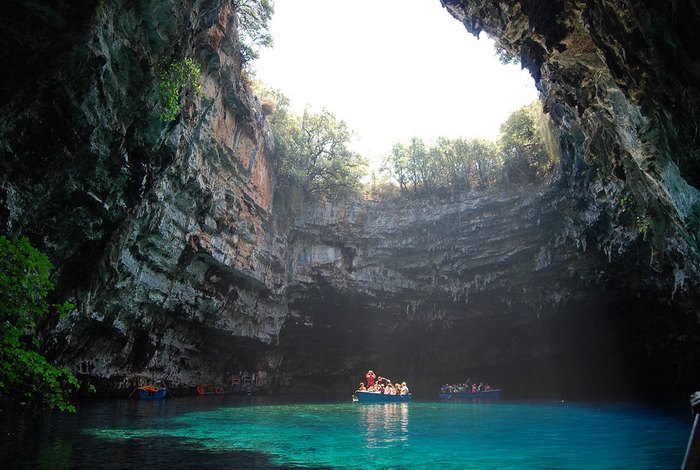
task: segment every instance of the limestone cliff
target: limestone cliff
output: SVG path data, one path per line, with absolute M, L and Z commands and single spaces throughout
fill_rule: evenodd
M 59 267 L 61 294 L 70 296 L 79 308 L 57 325 L 55 353 L 79 374 L 107 381 L 109 387 L 125 387 L 143 374 L 144 379 L 173 378 L 173 384 L 194 384 L 220 374 L 220 362 L 210 360 L 220 349 L 231 350 L 231 344 L 222 345 L 223 338 L 255 339 L 267 342 L 276 337 L 287 313 L 282 291 L 286 277 L 280 261 L 285 250 L 284 235 L 274 233 L 270 214 L 274 184 L 268 140 L 258 104 L 242 80 L 233 8 L 229 1 L 172 1 L 134 2 L 106 1 L 69 7 L 16 4 L 7 11 L 13 21 L 36 22 L 52 37 L 54 25 L 73 15 L 90 17 L 78 25 L 65 25 L 74 41 L 60 60 L 35 65 L 45 73 L 33 83 L 17 83 L 18 93 L 3 105 L 3 225 L 10 234 L 25 234 L 49 253 Z M 202 66 L 202 96 L 183 96 L 179 115 L 173 123 L 163 123 L 157 95 L 160 68 L 188 56 Z
M 176 388 L 224 380 L 229 372 L 241 369 L 268 371 L 268 385 L 288 390 L 311 386 L 347 390 L 367 367 L 410 380 L 420 392 L 433 393 L 435 385 L 471 374 L 497 381 L 516 393 L 538 395 L 530 383 L 546 384 L 549 394 L 627 394 L 650 381 L 680 393 L 698 385 L 695 372 L 700 362 L 698 316 L 700 202 L 697 145 L 699 63 L 693 46 L 700 19 L 693 2 L 523 1 L 441 1 L 474 34 L 484 30 L 521 59 L 538 83 L 546 110 L 557 127 L 562 159 L 560 180 L 548 189 L 471 194 L 454 201 L 419 200 L 382 203 L 367 201 L 307 205 L 293 220 L 282 212 L 286 195 L 276 189 L 276 158 L 263 115 L 240 69 L 234 9 L 228 0 L 32 2 L 10 1 L 0 7 L 8 41 L 0 60 L 8 73 L 0 91 L 0 160 L 3 233 L 28 235 L 58 266 L 59 295 L 78 304 L 71 316 L 44 326 L 51 333 L 50 354 L 105 391 L 130 388 L 139 380 L 164 379 Z M 181 96 L 181 111 L 174 123 L 162 123 L 157 95 L 161 67 L 188 57 L 202 66 L 203 92 Z M 606 381 L 607 390 L 589 390 L 591 381 Z

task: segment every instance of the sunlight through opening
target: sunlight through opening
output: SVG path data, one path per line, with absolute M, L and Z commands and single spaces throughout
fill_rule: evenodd
M 493 140 L 498 136 L 500 124 L 515 110 L 536 100 L 538 93 L 529 72 L 514 64 L 504 65 L 497 59 L 493 41 L 484 34 L 477 40 L 436 1 L 430 2 L 397 0 L 344 2 L 323 0 L 299 0 L 292 2 L 276 2 L 270 29 L 275 46 L 263 50 L 252 67 L 257 78 L 267 86 L 279 90 L 290 98 L 292 108 L 300 113 L 308 105 L 315 110 L 327 109 L 346 122 L 355 133 L 355 150 L 369 159 L 373 167 L 390 152 L 393 144 L 417 137 L 430 144 L 438 138 L 478 137 Z

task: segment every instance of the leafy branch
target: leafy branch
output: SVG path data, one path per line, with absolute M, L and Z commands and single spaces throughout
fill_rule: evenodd
M 76 377 L 66 368 L 59 368 L 49 363 L 39 351 L 40 341 L 35 335 L 37 323 L 52 310 L 63 316 L 75 307 L 71 303 L 49 304 L 45 297 L 55 288 L 48 277 L 53 267 L 46 255 L 33 247 L 26 237 L 12 240 L 0 235 L 0 399 L 4 403 L 37 409 L 56 409 L 75 412 L 75 408 L 69 401 L 70 396 L 80 388 Z

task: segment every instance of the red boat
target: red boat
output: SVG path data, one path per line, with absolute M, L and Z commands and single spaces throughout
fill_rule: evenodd
M 197 387 L 197 395 L 220 395 L 225 394 L 225 390 L 219 386 L 215 388 L 211 385 L 201 385 Z

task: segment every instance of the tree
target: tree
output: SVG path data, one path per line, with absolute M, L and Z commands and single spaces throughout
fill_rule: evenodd
M 283 182 L 302 190 L 305 196 L 320 199 L 328 200 L 349 195 L 359 195 L 362 184 L 362 179 L 366 172 L 368 164 L 367 160 L 350 149 L 352 133 L 344 121 L 337 119 L 335 115 L 324 109 L 319 113 L 313 113 L 307 107 L 301 116 L 291 111 L 289 99 L 278 90 L 267 89 L 261 82 L 254 82 L 255 92 L 259 96 L 274 137 L 279 165 L 278 170 Z
M 495 144 L 483 139 L 454 139 L 438 138 L 434 146 L 426 147 L 422 140 L 414 137 L 408 145 L 398 143 L 394 144 L 391 154 L 384 159 L 382 170 L 387 171 L 398 184 L 403 193 L 410 190 L 416 193 L 423 192 L 429 194 L 448 191 L 454 194 L 468 192 L 475 188 L 483 189 L 493 184 L 500 162 Z
M 453 193 L 469 192 L 472 188 L 473 162 L 468 141 L 464 139 L 449 139 L 439 138 L 437 142 L 437 148 L 441 156 L 442 161 L 441 165 L 444 169 L 446 184 Z
M 388 173 L 398 184 L 401 191 L 405 192 L 408 187 L 409 175 L 408 170 L 409 160 L 407 147 L 403 144 L 399 143 L 395 143 L 390 154 L 384 158 L 381 170 Z
M 498 143 L 503 160 L 503 175 L 506 183 L 517 184 L 530 183 L 543 179 L 551 169 L 550 157 L 545 145 L 539 125 L 538 113 L 539 109 L 539 102 L 534 102 L 529 105 L 514 111 L 501 126 Z
M 409 157 L 409 172 L 414 191 L 416 191 L 420 188 L 429 193 L 432 186 L 432 176 L 435 169 L 433 164 L 429 159 L 429 153 L 422 139 L 413 137 L 408 147 Z
M 480 189 L 484 189 L 493 185 L 497 172 L 502 166 L 497 147 L 494 142 L 483 139 L 471 139 L 467 144 L 471 158 L 475 167 L 476 186 Z
M 251 61 L 259 57 L 259 49 L 263 47 L 268 47 L 272 46 L 273 41 L 269 31 L 269 23 L 274 12 L 274 4 L 272 0 L 234 0 L 233 5 L 238 22 L 239 30 L 239 47 L 242 64 L 246 64 Z
M 366 171 L 367 161 L 349 148 L 352 135 L 345 122 L 336 118 L 333 114 L 324 109 L 320 114 L 312 113 L 307 107 L 302 116 L 288 116 L 284 123 L 284 128 L 277 128 L 278 142 L 284 156 L 282 167 L 283 174 L 301 184 L 306 195 L 324 199 L 333 199 L 340 196 L 359 193 L 361 180 Z
M 512 64 L 516 65 L 520 63 L 520 57 L 515 53 L 511 52 L 507 49 L 497 42 L 494 46 L 495 50 L 495 54 L 500 63 L 504 65 Z
M 75 307 L 70 304 L 49 304 L 45 298 L 54 288 L 48 276 L 53 267 L 47 256 L 32 246 L 26 237 L 12 240 L 0 235 L 0 397 L 3 403 L 40 410 L 57 408 L 61 410 L 76 411 L 68 398 L 80 388 L 76 377 L 66 368 L 56 368 L 39 352 L 40 342 L 35 335 L 38 322 L 52 310 L 62 314 Z

